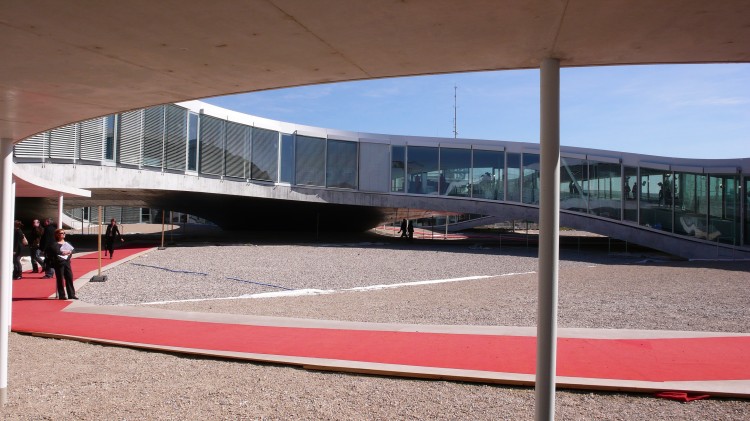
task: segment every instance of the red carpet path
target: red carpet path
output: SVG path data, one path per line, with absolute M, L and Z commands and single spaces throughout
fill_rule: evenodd
M 55 295 L 54 279 L 41 279 L 41 274 L 24 273 L 24 279 L 13 282 L 12 331 L 44 335 L 69 337 L 155 349 L 286 363 L 324 369 L 516 384 L 534 384 L 536 338 L 527 334 L 487 334 L 430 332 L 430 326 L 414 331 L 369 327 L 375 324 L 342 323 L 340 328 L 331 328 L 336 322 L 320 325 L 318 321 L 305 322 L 295 319 L 283 326 L 266 323 L 239 323 L 195 320 L 196 312 L 186 319 L 174 316 L 175 312 L 163 312 L 164 316 L 134 317 L 138 310 L 116 314 L 118 306 L 104 314 L 95 313 L 96 306 L 76 306 L 64 311 L 72 302 L 47 298 Z M 750 397 L 750 335 L 665 332 L 664 337 L 658 337 L 660 332 L 648 331 L 642 335 L 638 331 L 588 330 L 568 335 L 566 329 L 560 329 L 558 343 L 557 381 L 560 387 L 648 391 L 673 390 Z M 73 271 L 76 276 L 87 274 L 97 269 L 96 254 L 73 258 Z M 150 248 L 118 249 L 116 260 L 102 259 L 103 264 L 121 262 Z

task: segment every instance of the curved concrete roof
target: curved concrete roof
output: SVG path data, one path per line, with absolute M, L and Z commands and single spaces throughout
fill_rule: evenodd
M 557 57 L 563 66 L 579 66 L 656 63 L 750 62 L 750 3 L 746 0 L 529 0 L 523 1 L 455 0 L 346 0 L 258 0 L 254 1 L 134 0 L 115 2 L 28 0 L 0 2 L 0 137 L 18 140 L 49 128 L 95 116 L 157 104 L 232 93 L 329 82 L 411 75 L 503 69 L 537 68 L 544 57 Z

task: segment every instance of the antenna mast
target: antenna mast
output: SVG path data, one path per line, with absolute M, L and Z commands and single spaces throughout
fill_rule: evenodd
M 454 85 L 454 117 L 453 122 L 454 127 L 453 129 L 454 139 L 457 138 L 458 131 L 457 130 L 457 87 L 458 86 Z

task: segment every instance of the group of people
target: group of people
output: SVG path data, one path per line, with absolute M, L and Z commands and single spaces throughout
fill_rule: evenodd
M 28 240 L 23 231 L 24 224 L 18 220 L 14 221 L 15 228 L 13 246 L 13 280 L 22 279 L 21 255 L 24 246 L 28 246 L 31 259 L 33 273 L 44 272 L 43 279 L 51 279 L 54 275 L 56 279 L 58 298 L 63 300 L 68 299 L 77 299 L 73 281 L 73 275 L 71 265 L 71 261 L 74 249 L 72 245 L 65 241 L 66 232 L 62 229 L 57 229 L 52 218 L 47 218 L 42 223 L 37 219 L 33 220 Z
M 637 199 L 638 189 L 638 187 L 637 182 L 634 182 L 632 188 L 629 185 L 628 181 L 626 180 L 623 186 L 623 191 L 624 197 L 626 200 L 630 200 L 631 198 L 630 196 L 632 192 L 632 198 L 633 200 Z
M 410 219 L 407 223 L 407 219 L 403 219 L 400 226 L 400 230 L 397 232 L 402 234 L 399 236 L 402 238 L 406 238 L 413 239 L 414 229 L 412 221 Z
M 28 246 L 32 267 L 32 273 L 44 273 L 43 279 L 50 279 L 55 275 L 57 293 L 59 300 L 77 299 L 73 281 L 73 275 L 71 264 L 74 247 L 69 243 L 65 241 L 66 233 L 64 229 L 57 229 L 52 218 L 45 218 L 42 223 L 38 218 L 33 220 L 28 239 L 23 231 L 24 225 L 20 220 L 14 220 L 13 251 L 13 280 L 23 279 L 23 271 L 21 261 L 23 248 Z M 105 256 L 109 253 L 110 259 L 113 257 L 115 240 L 124 241 L 114 218 L 112 218 L 110 223 L 107 227 L 105 235 Z

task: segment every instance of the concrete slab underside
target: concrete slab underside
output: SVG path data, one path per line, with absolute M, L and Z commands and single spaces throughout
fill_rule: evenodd
M 40 274 L 26 273 L 24 279 L 14 283 L 13 331 L 37 335 L 168 352 L 294 365 L 309 369 L 450 380 L 534 386 L 536 328 L 488 326 L 420 325 L 368 323 L 174 311 L 144 307 L 98 306 L 83 303 L 48 299 L 54 292 L 54 280 L 40 279 Z M 564 388 L 649 392 L 671 390 L 750 398 L 750 334 L 596 329 L 559 329 L 557 387 Z M 97 262 L 95 254 L 75 258 L 76 272 L 85 274 L 76 282 L 83 282 L 96 272 Z M 149 249 L 144 247 L 120 250 L 119 262 L 127 261 Z

